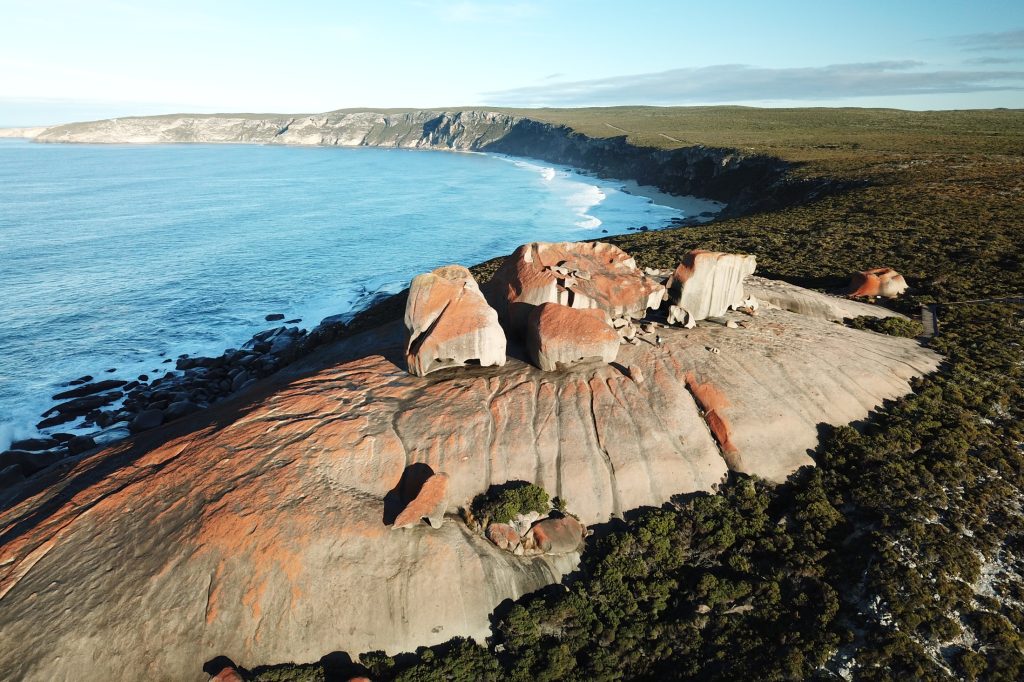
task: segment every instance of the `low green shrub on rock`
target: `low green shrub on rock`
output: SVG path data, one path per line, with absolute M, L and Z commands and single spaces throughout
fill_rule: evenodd
M 473 518 L 484 528 L 490 523 L 508 523 L 518 515 L 533 512 L 545 514 L 551 511 L 551 498 L 543 488 L 531 483 L 516 481 L 497 486 L 493 486 L 487 492 L 477 496 L 474 500 L 471 508 Z
M 878 318 L 870 316 L 860 316 L 855 318 L 848 318 L 845 323 L 852 328 L 872 331 L 898 337 L 909 338 L 915 338 L 924 333 L 923 324 L 914 320 L 895 317 Z

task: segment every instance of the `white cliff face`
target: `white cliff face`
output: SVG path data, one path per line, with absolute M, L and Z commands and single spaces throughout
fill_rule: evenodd
M 404 113 L 361 112 L 306 115 L 228 116 L 178 115 L 113 119 L 57 126 L 43 130 L 36 139 L 41 142 L 145 144 L 162 143 L 243 143 L 336 146 L 373 146 L 444 149 L 466 151 L 479 149 L 505 135 L 521 119 L 501 113 L 480 111 L 445 112 L 437 111 L 417 111 Z
M 0 138 L 24 138 L 31 139 L 36 137 L 46 130 L 46 127 L 24 127 L 20 128 L 0 128 Z

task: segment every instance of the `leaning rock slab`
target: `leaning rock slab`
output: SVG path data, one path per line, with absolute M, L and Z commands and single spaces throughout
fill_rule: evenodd
M 743 280 L 757 268 L 755 256 L 694 250 L 687 254 L 671 276 L 667 284 L 669 298 L 675 305 L 689 313 L 690 319 L 699 320 L 724 315 L 729 309 L 741 307 L 745 300 Z
M 505 361 L 506 341 L 496 313 L 487 303 L 470 271 L 462 266 L 450 265 L 416 277 L 412 282 L 405 313 L 405 324 L 409 334 L 406 355 L 409 371 L 419 377 L 446 367 L 460 366 L 470 361 L 478 361 L 481 366 L 503 365 Z
M 600 309 L 577 309 L 554 303 L 545 303 L 533 309 L 527 328 L 527 348 L 534 363 L 542 370 L 553 371 L 566 368 L 583 361 L 598 358 L 607 363 L 615 361 L 620 345 L 620 335 L 612 328 L 606 312 Z
M 664 297 L 664 286 L 639 270 L 633 258 L 616 246 L 601 242 L 565 243 L 534 242 L 521 246 L 507 258 L 486 286 L 487 296 L 503 320 L 507 320 L 516 331 L 522 333 L 534 308 L 544 303 L 556 303 L 573 308 L 599 308 L 608 313 L 610 320 L 625 317 L 642 318 L 649 308 L 657 308 Z
M 448 475 L 442 472 L 434 474 L 427 478 L 416 496 L 395 519 L 393 528 L 397 529 L 412 527 L 419 524 L 425 518 L 432 528 L 440 528 L 444 520 L 444 516 L 448 503 Z
M 908 289 L 908 285 L 901 274 L 890 268 L 879 268 L 855 273 L 851 278 L 848 296 L 853 297 L 871 297 L 878 296 L 886 298 L 896 298 Z

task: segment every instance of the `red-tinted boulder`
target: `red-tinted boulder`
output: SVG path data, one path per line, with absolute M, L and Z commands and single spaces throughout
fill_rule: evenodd
M 519 534 L 512 526 L 502 523 L 491 523 L 487 528 L 487 536 L 490 541 L 502 550 L 515 553 L 516 549 L 520 547 L 522 540 Z
M 210 678 L 210 682 L 243 682 L 243 678 L 236 668 L 230 666 L 226 666 L 215 675 Z
M 544 303 L 557 303 L 574 308 L 600 308 L 612 319 L 623 317 L 642 318 L 649 308 L 657 308 L 664 297 L 664 286 L 639 270 L 633 258 L 616 246 L 600 242 L 578 243 L 556 243 L 534 242 L 519 247 L 502 265 L 485 287 L 488 298 L 503 320 L 507 320 L 516 331 L 523 332 L 532 309 Z
M 531 528 L 524 539 L 523 544 L 527 551 L 548 554 L 565 554 L 576 551 L 580 548 L 586 535 L 586 527 L 571 516 L 556 518 L 550 518 L 540 521 Z
M 463 266 L 449 265 L 415 277 L 412 282 L 405 312 L 405 325 L 409 333 L 406 355 L 409 371 L 419 376 L 447 367 L 460 366 L 470 361 L 477 361 L 481 366 L 501 365 L 505 363 L 506 340 L 495 311 L 488 305 L 471 273 Z
M 395 529 L 411 527 L 419 524 L 425 517 L 432 528 L 439 528 L 443 522 L 448 500 L 448 475 L 440 472 L 427 478 L 416 496 L 396 518 L 393 527 Z
M 902 275 L 890 268 L 878 268 L 853 274 L 849 287 L 849 297 L 870 297 L 879 296 L 887 298 L 895 298 L 906 291 L 908 286 Z
M 554 303 L 544 303 L 534 308 L 527 326 L 527 348 L 534 363 L 546 372 L 565 368 L 582 361 L 597 358 L 607 363 L 615 360 L 620 346 L 619 334 L 611 327 L 606 311 L 599 309 L 577 309 Z

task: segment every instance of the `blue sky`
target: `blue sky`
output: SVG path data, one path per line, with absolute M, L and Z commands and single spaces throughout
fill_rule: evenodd
M 347 107 L 541 106 L 746 104 L 760 106 L 882 106 L 917 109 L 1024 107 L 1024 2 L 930 0 L 774 2 L 645 2 L 564 0 L 452 1 L 393 0 L 386 2 L 248 1 L 0 0 L 0 125 L 31 125 L 126 115 L 177 112 L 316 112 Z

